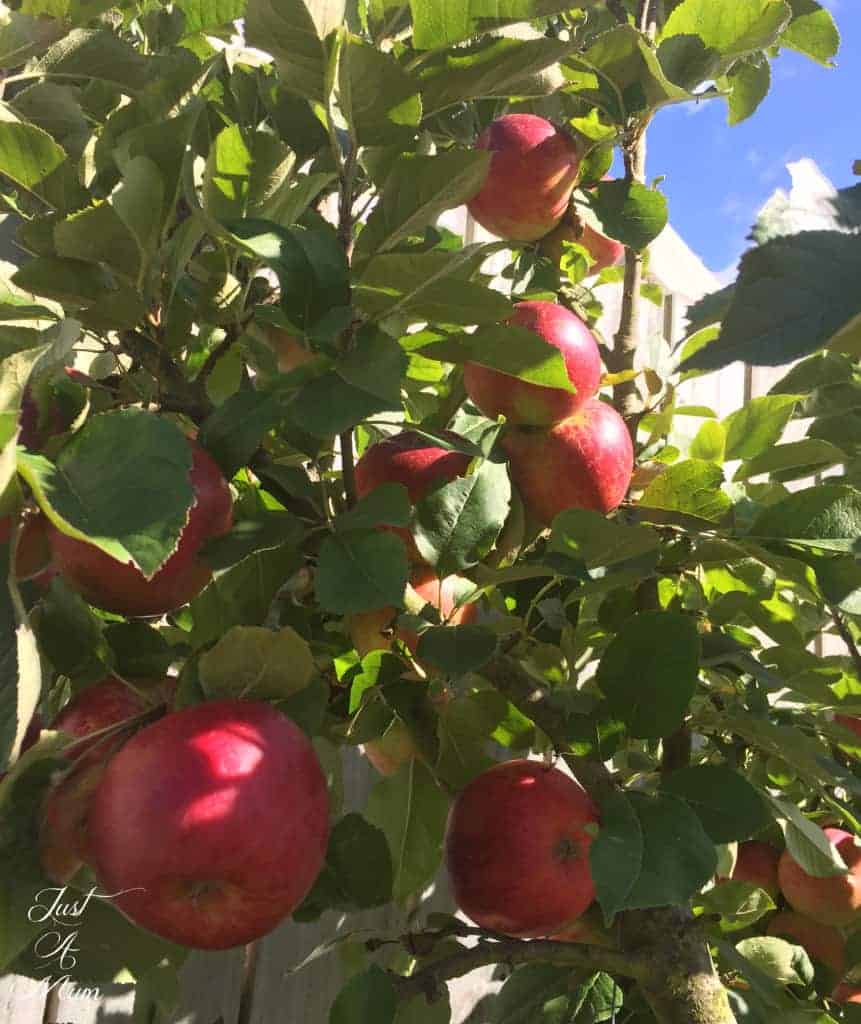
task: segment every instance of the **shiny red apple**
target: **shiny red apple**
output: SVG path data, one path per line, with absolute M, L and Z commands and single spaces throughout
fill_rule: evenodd
M 457 797 L 450 812 L 445 839 L 445 856 L 455 901 L 460 909 L 480 927 L 516 936 L 534 937 L 558 934 L 580 916 L 594 900 L 595 892 L 589 862 L 589 851 L 599 814 L 585 791 L 565 773 L 540 761 L 516 760 L 497 765 L 473 779 Z
M 777 876 L 777 868 L 779 857 L 778 851 L 769 844 L 761 841 L 753 840 L 739 844 L 735 866 L 731 876 L 731 880 L 753 883 L 773 897 L 779 895 L 779 888 Z M 727 880 L 719 876 L 720 881 Z
M 861 1004 L 861 987 L 855 986 L 848 983 L 844 983 L 836 987 L 831 997 L 836 1002 L 842 1004 Z
M 89 840 L 93 866 L 102 891 L 115 894 L 114 904 L 137 925 L 178 944 L 203 949 L 223 949 L 245 944 L 268 933 L 302 901 L 324 864 L 329 828 L 326 781 L 310 741 L 290 719 L 265 703 L 226 700 L 198 704 L 168 715 L 136 733 L 110 761 L 94 797 L 89 816 Z
M 503 414 L 510 423 L 537 426 L 550 426 L 570 416 L 599 390 L 601 378 L 601 358 L 594 335 L 580 318 L 559 304 L 545 301 L 529 301 L 517 304 L 511 324 L 532 330 L 560 351 L 564 359 L 568 377 L 576 390 L 572 392 L 527 382 L 475 362 L 468 362 L 464 368 L 464 383 L 467 393 L 476 406 L 487 416 L 494 419 Z
M 414 505 L 420 501 L 435 487 L 449 482 L 465 473 L 471 460 L 468 455 L 441 447 L 412 431 L 405 431 L 372 445 L 358 461 L 355 468 L 356 487 L 359 498 L 364 497 L 381 485 L 387 483 L 398 483 L 406 488 L 410 502 Z M 423 562 L 408 528 L 382 527 L 395 533 L 404 541 L 410 561 Z
M 549 526 L 557 514 L 569 508 L 591 509 L 605 514 L 618 506 L 626 495 L 633 471 L 633 445 L 624 421 L 612 407 L 597 399 L 590 399 L 572 416 L 546 431 L 513 428 L 503 437 L 502 444 L 509 457 L 510 472 L 528 513 L 538 522 Z
M 218 466 L 209 454 L 196 441 L 188 441 L 192 451 L 190 478 L 194 493 L 194 500 L 174 553 L 149 581 L 135 565 L 116 560 L 97 547 L 63 533 L 51 524 L 48 530 L 54 564 L 68 585 L 92 604 L 103 609 L 128 616 L 150 616 L 161 615 L 182 606 L 198 595 L 211 579 L 211 570 L 197 554 L 206 541 L 229 531 L 232 524 L 232 505 L 229 487 Z
M 778 868 L 778 875 L 780 887 L 787 901 L 794 910 L 820 923 L 840 927 L 855 925 L 861 922 L 861 847 L 853 835 L 838 828 L 825 828 L 824 833 L 829 842 L 835 847 L 849 870 L 848 874 L 828 877 L 816 877 L 809 874 L 797 863 L 787 849 L 781 856 Z
M 492 152 L 488 174 L 480 191 L 467 204 L 472 217 L 487 230 L 498 237 L 514 241 L 534 241 L 544 236 L 557 225 L 567 208 L 580 169 L 580 155 L 573 139 L 544 118 L 529 114 L 508 114 L 493 121 L 479 136 L 475 147 Z

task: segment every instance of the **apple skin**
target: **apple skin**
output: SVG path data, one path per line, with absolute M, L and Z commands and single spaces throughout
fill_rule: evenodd
M 861 718 L 858 717 L 836 714 L 834 719 L 837 723 L 850 730 L 861 739 Z
M 448 625 L 474 624 L 478 616 L 478 606 L 475 602 L 455 608 L 456 603 L 465 590 L 472 590 L 474 585 L 465 577 L 451 575 L 441 580 L 431 569 L 419 569 L 413 575 L 410 581 L 412 587 L 426 603 L 433 605 L 439 613 L 441 620 Z M 400 640 L 414 656 L 417 651 L 419 637 L 413 630 L 392 630 L 399 611 L 392 606 L 351 616 L 348 626 L 354 646 L 361 659 L 373 650 L 391 650 L 395 639 Z
M 310 741 L 290 719 L 265 703 L 225 700 L 195 705 L 168 715 L 138 732 L 110 761 L 94 797 L 89 816 L 89 838 L 94 870 L 102 892 L 116 894 L 112 902 L 135 924 L 166 939 L 194 948 L 224 949 L 248 943 L 268 933 L 303 900 L 324 863 L 329 831 L 329 806 L 325 779 Z
M 229 487 L 212 457 L 196 442 L 189 440 L 193 460 L 189 476 L 194 492 L 194 501 L 174 552 L 152 579 L 148 580 L 133 563 L 122 563 L 90 544 L 64 534 L 50 523 L 48 530 L 54 564 L 68 585 L 92 604 L 105 610 L 129 616 L 158 616 L 182 606 L 199 594 L 211 579 L 211 569 L 196 555 L 206 541 L 229 531 L 232 525 L 232 503 Z
M 826 878 L 819 878 L 809 875 L 800 867 L 787 850 L 781 855 L 778 868 L 778 875 L 780 887 L 787 901 L 794 910 L 820 923 L 840 927 L 856 924 L 861 918 L 861 846 L 856 845 L 853 835 L 838 828 L 825 828 L 824 832 L 831 844 L 835 846 L 849 869 L 849 874 Z
M 779 854 L 770 844 L 760 841 L 752 840 L 739 844 L 736 863 L 731 876 L 732 881 L 750 882 L 762 889 L 774 898 L 778 896 L 780 891 L 778 883 L 777 870 Z M 725 877 L 719 876 L 718 881 L 727 881 Z
M 52 724 L 51 728 L 82 740 L 67 747 L 64 754 L 74 765 L 47 793 L 43 804 L 40 828 L 40 858 L 46 874 L 61 886 L 67 884 L 83 864 L 90 861 L 87 824 L 91 800 L 111 756 L 123 745 L 127 736 L 119 731 L 94 739 L 85 739 L 90 735 L 133 718 L 166 698 L 175 686 L 175 680 L 166 680 L 152 688 L 146 699 L 117 679 L 110 677 L 81 690 L 61 711 Z
M 626 495 L 633 471 L 633 445 L 624 421 L 612 407 L 597 399 L 590 399 L 572 416 L 547 431 L 512 429 L 503 436 L 502 445 L 508 455 L 511 475 L 528 513 L 541 524 L 550 525 L 557 514 L 569 508 L 589 509 L 606 514 L 618 506 Z
M 835 927 L 822 924 L 794 911 L 781 911 L 772 917 L 767 928 L 767 935 L 785 938 L 801 946 L 814 958 L 839 975 L 843 973 L 845 965 L 845 938 Z
M 836 987 L 831 997 L 836 1002 L 842 1004 L 861 1004 L 861 988 L 845 983 Z
M 564 254 L 564 242 L 571 242 L 581 245 L 588 251 L 593 262 L 590 266 L 588 276 L 598 275 L 602 270 L 621 264 L 625 257 L 625 247 L 622 243 L 603 234 L 582 221 L 575 214 L 570 217 L 566 216 L 554 230 L 541 241 L 541 252 L 558 266 Z
M 491 151 L 492 156 L 488 173 L 482 188 L 467 204 L 470 215 L 488 231 L 501 238 L 516 241 L 534 241 L 544 236 L 557 225 L 567 208 L 580 169 L 580 155 L 572 138 L 545 119 L 532 114 L 509 114 L 494 120 L 478 137 L 476 148 Z
M 315 355 L 285 329 L 271 325 L 267 325 L 262 328 L 262 334 L 265 340 L 276 356 L 280 373 L 287 373 L 314 359 Z
M 536 937 L 556 934 L 584 913 L 596 895 L 589 865 L 589 850 L 593 837 L 583 827 L 598 823 L 598 812 L 589 797 L 575 781 L 559 770 L 539 761 L 515 760 L 497 765 L 473 779 L 454 801 L 449 814 L 445 840 L 445 858 L 455 901 L 460 909 L 480 927 L 515 936 Z
M 559 304 L 545 301 L 529 301 L 516 304 L 510 323 L 533 331 L 563 354 L 569 379 L 576 388 L 574 393 L 533 384 L 474 362 L 466 363 L 464 369 L 464 386 L 471 400 L 491 420 L 503 414 L 510 423 L 537 426 L 550 426 L 567 418 L 597 393 L 601 380 L 601 358 L 594 335 L 580 318 Z
M 471 461 L 469 455 L 435 446 L 413 431 L 405 431 L 372 445 L 355 464 L 355 476 L 357 495 L 362 498 L 384 483 L 401 483 L 407 490 L 410 502 L 415 506 L 433 487 L 450 482 L 465 473 Z M 394 533 L 404 541 L 410 561 L 421 564 L 423 560 L 408 528 L 381 526 L 380 528 Z

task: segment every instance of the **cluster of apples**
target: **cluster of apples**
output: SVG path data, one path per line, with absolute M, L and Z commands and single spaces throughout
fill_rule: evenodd
M 137 926 L 183 946 L 220 950 L 243 944 L 267 934 L 303 900 L 323 866 L 329 831 L 329 808 L 326 781 L 311 743 L 297 725 L 268 703 L 232 700 L 212 701 L 167 713 L 175 680 L 136 681 L 134 690 L 125 682 L 109 677 L 80 691 L 64 708 L 50 727 L 76 739 L 65 751 L 70 765 L 50 787 L 43 802 L 40 824 L 40 852 L 44 872 L 59 885 L 66 885 L 84 868 L 90 869 L 101 892 Z
M 846 934 L 861 925 L 861 849 L 854 836 L 838 828 L 825 827 L 824 834 L 848 867 L 848 874 L 825 878 L 809 875 L 787 849 L 780 853 L 768 843 L 754 840 L 740 844 L 732 880 L 753 883 L 776 899 L 782 894 L 789 908 L 776 912 L 768 922 L 766 934 L 783 938 L 804 948 L 813 959 L 825 966 L 839 983 L 832 994 L 835 1001 L 843 1003 L 861 1003 L 861 986 L 841 982 L 846 966 Z

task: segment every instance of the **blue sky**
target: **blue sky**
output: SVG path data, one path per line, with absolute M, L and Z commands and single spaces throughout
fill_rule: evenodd
M 773 64 L 772 90 L 752 119 L 731 128 L 726 123 L 726 104 L 721 99 L 660 110 L 648 133 L 648 177 L 667 175 L 662 187 L 669 199 L 671 222 L 710 268 L 720 273 L 729 269 L 748 245 L 744 239 L 760 207 L 776 188 L 790 186 L 786 163 L 806 156 L 813 158 L 839 188 L 860 182 L 852 173 L 853 160 L 861 159 L 861 0 L 827 0 L 843 37 L 836 69 L 830 70 L 787 50 Z

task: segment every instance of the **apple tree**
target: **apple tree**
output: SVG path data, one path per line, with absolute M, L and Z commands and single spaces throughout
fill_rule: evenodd
M 45 977 L 45 894 L 86 901 L 69 978 L 83 987 L 132 976 L 141 1020 L 168 1020 L 188 949 L 248 947 L 292 915 L 290 926 L 394 903 L 409 913 L 403 934 L 349 934 L 352 975 L 332 997 L 331 1024 L 446 1024 L 450 981 L 488 964 L 508 974 L 489 1011 L 491 1022 L 831 1023 L 861 1019 L 861 779 L 861 460 L 861 185 L 834 200 L 834 229 L 787 235 L 761 223 L 735 284 L 690 308 L 686 337 L 675 347 L 644 332 L 646 304 L 663 301 L 647 275 L 649 247 L 669 220 L 658 167 L 646 167 L 648 124 L 671 104 L 725 103 L 732 125 L 752 116 L 771 88 L 771 64 L 789 49 L 829 67 L 840 40 L 830 12 L 813 0 L 147 0 L 23 0 L 1 14 L 0 180 L 10 242 L 0 298 L 0 504 L 4 579 L 0 737 L 0 971 Z M 724 418 L 684 402 L 682 384 L 736 362 L 791 368 L 773 388 Z M 363 757 L 376 777 L 364 807 L 342 806 L 341 766 Z M 461 916 L 426 913 L 421 897 L 445 863 Z M 476 242 L 445 227 L 462 205 L 498 241 Z M 620 322 L 602 333 L 602 298 L 622 290 Z

